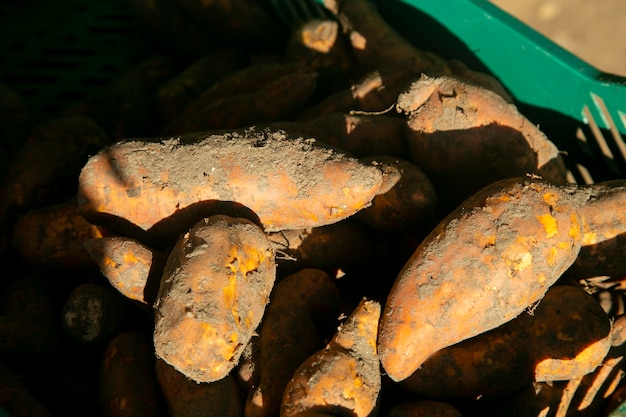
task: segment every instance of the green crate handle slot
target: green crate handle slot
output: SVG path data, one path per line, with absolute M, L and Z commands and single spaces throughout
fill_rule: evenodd
M 399 0 L 430 16 L 463 41 L 468 47 L 520 102 L 557 111 L 585 123 L 592 117 L 600 128 L 626 133 L 626 77 L 605 73 L 588 64 L 512 16 L 486 0 L 450 0 L 444 1 L 422 0 Z

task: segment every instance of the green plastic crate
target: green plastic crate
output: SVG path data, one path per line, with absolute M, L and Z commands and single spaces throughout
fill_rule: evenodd
M 486 0 L 377 0 L 378 8 L 390 23 L 417 46 L 438 53 L 447 58 L 456 58 L 477 69 L 493 73 L 512 94 L 520 110 L 543 130 L 565 153 L 566 161 L 575 182 L 586 183 L 626 177 L 626 78 L 602 72 L 556 44 L 530 27 Z

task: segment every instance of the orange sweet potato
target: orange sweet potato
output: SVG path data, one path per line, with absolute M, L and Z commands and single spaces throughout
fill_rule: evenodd
M 173 4 L 189 21 L 207 30 L 224 45 L 236 46 L 256 52 L 260 50 L 268 52 L 275 51 L 282 45 L 283 36 L 277 23 L 259 1 L 239 0 L 170 0 L 169 3 Z
M 360 302 L 325 348 L 315 353 L 302 363 L 294 373 L 285 390 L 280 411 L 280 417 L 298 416 L 306 412 L 315 412 L 330 415 L 349 415 L 357 417 L 366 417 L 375 415 L 378 407 L 381 385 L 380 365 L 376 353 L 376 340 L 381 307 L 378 302 L 364 299 Z
M 86 219 L 95 224 L 108 224 L 123 235 L 146 238 L 159 236 L 170 239 L 182 233 L 207 214 L 212 203 L 231 202 L 244 206 L 257 215 L 266 231 L 307 228 L 329 224 L 345 219 L 369 204 L 381 185 L 383 176 L 377 167 L 363 163 L 341 152 L 316 144 L 314 140 L 290 137 L 281 131 L 259 131 L 249 130 L 200 135 L 195 138 L 174 138 L 158 140 L 131 140 L 118 143 L 93 156 L 84 167 L 79 178 L 79 208 Z
M 437 193 L 432 183 L 423 171 L 411 162 L 392 156 L 383 155 L 361 159 L 365 162 L 369 161 L 380 165 L 385 175 L 396 177 L 394 181 L 387 181 L 388 186 L 380 190 L 378 195 L 372 200 L 372 204 L 355 214 L 355 218 L 376 230 L 386 232 L 404 230 L 423 224 L 429 225 L 434 220 L 434 216 L 437 205 Z
M 108 236 L 85 241 L 84 245 L 86 250 L 97 265 L 102 273 L 113 287 L 126 297 L 139 303 L 147 308 L 151 309 L 156 298 L 167 257 L 165 253 L 147 246 L 134 239 L 117 236 Z
M 378 346 L 382 364 L 388 375 L 395 381 L 405 380 L 430 356 L 438 350 L 497 327 L 512 319 L 541 299 L 547 290 L 574 261 L 580 249 L 582 238 L 580 217 L 577 211 L 578 202 L 566 191 L 545 181 L 521 178 L 511 178 L 494 183 L 477 192 L 441 221 L 421 243 L 399 273 L 387 298 L 382 318 Z
M 364 72 L 376 69 L 383 65 L 392 67 L 402 61 L 421 53 L 398 32 L 380 15 L 374 2 L 370 0 L 325 0 L 323 5 L 336 16 L 350 40 L 353 52 L 359 65 Z
M 579 193 L 584 197 L 584 201 L 579 210 L 583 220 L 583 240 L 581 250 L 578 257 L 566 274 L 568 278 L 575 280 L 604 276 L 614 279 L 621 279 L 626 273 L 626 266 L 622 260 L 626 255 L 626 216 L 621 208 L 626 202 L 626 181 L 622 179 L 608 181 L 586 185 L 575 185 L 575 192 Z
M 559 184 L 566 184 L 566 169 L 562 158 L 556 146 L 539 129 L 518 111 L 517 107 L 489 89 L 456 77 L 446 76 L 431 77 L 423 75 L 410 84 L 398 97 L 396 107 L 399 112 L 406 115 L 409 129 L 408 138 L 413 161 L 429 176 L 436 188 L 445 192 L 440 194 L 443 206 L 449 211 L 480 188 L 500 179 L 531 174 L 538 175 L 547 181 Z
M 277 120 L 288 120 L 309 103 L 317 87 L 317 72 L 305 65 L 293 63 L 259 63 L 245 68 L 218 82 L 190 103 L 166 124 L 161 131 L 161 135 L 172 135 L 216 129 L 241 128 Z M 232 91 L 228 93 L 232 83 Z M 246 76 L 252 79 L 247 81 Z
M 296 115 L 295 120 L 300 121 L 308 121 L 330 113 L 359 111 L 359 112 L 383 114 L 391 110 L 397 98 L 408 82 L 423 73 L 425 63 L 415 59 L 409 59 L 396 66 L 383 68 L 365 73 L 345 88 L 331 93 L 304 109 Z
M 619 395 L 620 388 L 623 384 L 623 363 L 626 346 L 624 336 L 626 329 L 626 317 L 621 316 L 613 322 L 612 337 L 613 342 L 609 352 L 601 365 L 592 373 L 567 380 L 558 382 L 536 382 L 510 396 L 495 409 L 495 415 L 514 415 L 522 417 L 550 416 L 559 417 L 584 417 L 607 416 L 608 412 L 614 410 L 615 404 L 612 400 L 614 395 Z
M 339 315 L 341 304 L 340 293 L 333 279 L 326 273 L 317 269 L 303 269 L 285 278 L 276 284 L 270 296 L 270 301 L 260 329 L 258 364 L 258 381 L 248 395 L 245 412 L 246 417 L 272 417 L 278 415 L 284 390 L 296 369 L 310 356 L 323 347 L 322 337 L 324 336 L 322 328 L 335 321 Z
M 499 83 L 487 76 L 482 78 L 480 72 L 475 75 L 469 70 L 463 70 L 460 74 L 450 69 L 451 65 L 447 64 L 435 55 L 427 54 L 422 56 L 412 56 L 394 66 L 383 66 L 378 69 L 372 70 L 358 77 L 345 88 L 329 93 L 317 102 L 312 104 L 303 110 L 294 118 L 298 121 L 308 121 L 329 113 L 350 112 L 385 114 L 393 109 L 400 94 L 404 92 L 408 84 L 426 73 L 435 76 L 449 75 L 453 74 L 461 79 L 470 80 L 486 89 L 491 90 L 505 101 L 510 102 L 511 98 Z
M 295 23 L 289 35 L 284 56 L 284 60 L 303 63 L 312 68 L 319 73 L 320 82 L 324 91 L 333 91 L 348 85 L 348 80 L 356 75 L 356 63 L 346 34 L 342 32 L 338 21 L 334 19 L 320 18 L 315 18 Z
M 167 405 L 168 415 L 172 417 L 189 417 L 201 415 L 208 417 L 239 417 L 243 415 L 241 394 L 234 377 L 230 374 L 219 380 L 208 383 L 204 382 L 199 383 L 189 378 L 162 360 L 157 358 L 156 365 L 157 379 Z
M 155 127 L 160 125 L 156 113 L 156 106 L 154 95 L 159 86 L 178 71 L 178 64 L 173 57 L 165 55 L 154 55 L 146 58 L 136 63 L 131 67 L 108 84 L 97 90 L 78 102 L 62 110 L 61 114 L 65 116 L 82 115 L 89 117 L 102 127 L 109 137 L 115 140 L 119 140 L 128 137 L 156 134 Z
M 150 39 L 151 43 L 157 46 L 158 50 L 173 56 L 191 59 L 199 57 L 222 46 L 219 39 L 211 35 L 209 30 L 191 21 L 179 10 L 175 6 L 170 0 L 126 0 L 138 23 L 138 28 L 142 30 L 142 35 Z
M 84 243 L 89 240 L 99 238 L 109 233 L 103 228 L 92 224 L 86 221 L 79 211 L 75 195 L 68 200 L 53 205 L 31 210 L 18 218 L 13 229 L 12 244 L 19 254 L 30 264 L 39 268 L 64 269 L 82 269 L 93 268 L 95 265 L 93 260 L 85 248 Z
M 377 237 L 367 227 L 352 219 L 346 219 L 339 222 L 328 225 L 304 229 L 294 229 L 277 232 L 272 232 L 268 234 L 277 254 L 276 260 L 279 276 L 283 277 L 304 268 L 314 268 L 321 269 L 333 275 L 340 271 L 346 272 L 356 267 L 369 259 L 373 255 Z
M 101 127 L 85 116 L 75 116 L 73 117 L 58 117 L 47 121 L 34 128 L 26 141 L 12 159 L 0 185 L 0 243 L 4 245 L 9 243 L 12 229 L 18 216 L 29 210 L 62 202 L 74 195 L 76 191 L 76 178 L 89 156 L 110 143 L 109 138 Z
M 267 124 L 267 126 L 277 128 L 315 138 L 322 142 L 345 151 L 357 157 L 363 157 L 383 155 L 395 156 L 406 159 L 410 159 L 410 154 L 408 142 L 406 135 L 406 124 L 403 118 L 394 115 L 340 112 L 323 114 L 314 119 L 288 122 L 283 121 Z
M 163 405 L 155 371 L 155 360 L 151 341 L 144 334 L 133 331 L 126 331 L 118 334 L 107 343 L 102 357 L 99 375 L 99 391 L 98 395 L 101 413 L 102 417 L 133 417 L 137 416 L 156 417 L 166 415 L 162 411 Z
M 170 253 L 163 275 L 155 307 L 155 319 L 154 340 L 156 355 L 183 374 L 197 382 L 210 382 L 220 380 L 231 372 L 260 322 L 265 310 L 275 278 L 274 251 L 262 228 L 248 220 L 216 215 L 199 222 L 179 240 Z
M 602 364 L 612 344 L 611 321 L 595 299 L 580 288 L 566 285 L 557 285 L 550 288 L 531 314 L 524 313 L 497 328 L 438 351 L 429 357 L 413 375 L 401 382 L 403 388 L 418 395 L 443 399 L 462 398 L 470 400 L 478 398 L 493 398 L 525 387 L 535 382 L 568 380 L 589 374 Z
M 244 66 L 247 62 L 247 58 L 243 52 L 230 48 L 223 48 L 200 55 L 181 71 L 161 85 L 155 93 L 154 99 L 158 114 L 163 122 L 168 121 L 181 111 L 189 104 L 220 79 Z

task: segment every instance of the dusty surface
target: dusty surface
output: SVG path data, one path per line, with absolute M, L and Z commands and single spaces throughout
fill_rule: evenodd
M 220 202 L 233 202 L 248 209 L 256 215 L 267 231 L 307 228 L 330 224 L 348 217 L 369 204 L 382 185 L 382 174 L 378 168 L 364 164 L 344 153 L 322 146 L 317 146 L 309 139 L 288 137 L 284 131 L 242 131 L 203 136 L 197 140 L 172 138 L 158 142 L 154 140 L 121 142 L 92 157 L 83 169 L 79 179 L 79 196 L 81 213 L 92 222 L 110 222 L 113 217 L 117 225 L 109 227 L 129 229 L 127 222 L 155 236 L 179 234 L 182 229 L 177 225 L 188 224 L 189 215 L 197 221 L 198 208 L 205 215 L 211 211 L 208 205 Z M 139 230 L 127 230 L 135 235 Z
M 580 219 L 574 211 L 571 198 L 559 188 L 544 182 L 509 179 L 493 184 L 472 196 L 446 217 L 422 242 L 400 271 L 388 296 L 381 320 L 378 345 L 381 362 L 388 376 L 397 382 L 408 378 L 433 352 L 497 327 L 512 319 L 541 299 L 547 290 L 575 260 L 581 246 Z
M 626 3 L 622 0 L 596 0 L 592 1 L 576 0 L 492 0 L 492 2 L 560 45 L 597 68 L 603 71 L 626 76 L 626 9 Z
M 269 241 L 261 229 L 250 221 L 217 215 L 199 222 L 174 246 L 166 264 L 155 307 L 155 319 L 154 342 L 156 355 L 196 382 L 213 382 L 224 378 L 238 362 L 244 348 L 248 344 L 264 313 L 275 278 L 274 252 Z

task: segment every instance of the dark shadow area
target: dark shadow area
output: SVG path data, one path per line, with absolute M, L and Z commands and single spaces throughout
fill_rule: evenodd
M 491 399 L 510 394 L 532 384 L 538 379 L 545 382 L 547 376 L 557 380 L 567 380 L 588 373 L 589 362 L 594 356 L 584 351 L 592 346 L 599 352 L 608 352 L 610 342 L 611 321 L 594 298 L 579 287 L 564 285 L 558 285 L 550 288 L 531 314 L 528 310 L 512 320 L 493 329 L 434 352 L 409 378 L 399 384 L 409 392 L 428 397 L 460 400 Z
M 393 22 L 393 27 L 415 46 L 425 51 L 431 51 L 449 60 L 456 59 L 461 61 L 472 69 L 490 73 L 484 65 L 476 56 L 459 38 L 452 34 L 441 24 L 415 7 L 400 1 L 388 1 L 376 0 L 377 5 L 382 16 L 388 21 Z
M 368 261 L 374 252 L 376 235 L 373 231 L 360 223 L 351 219 L 347 219 L 328 225 L 306 229 L 288 230 L 270 233 L 270 238 L 277 253 L 276 259 L 279 277 L 283 277 L 305 268 L 311 268 L 322 269 L 335 277 L 337 270 L 345 273 L 354 269 L 360 264 Z
M 178 210 L 172 215 L 161 220 L 147 230 L 143 229 L 126 219 L 106 213 L 91 213 L 89 220 L 94 224 L 104 226 L 121 235 L 138 240 L 153 248 L 167 252 L 174 246 L 180 235 L 186 233 L 191 227 L 204 218 L 219 214 L 248 219 L 261 227 L 261 223 L 258 217 L 251 209 L 237 202 L 213 200 L 205 200 Z
M 519 111 L 540 128 L 546 135 L 563 153 L 563 159 L 577 182 L 583 184 L 587 182 L 586 174 L 579 169 L 578 165 L 582 166 L 589 174 L 594 183 L 626 177 L 626 163 L 615 143 L 611 141 L 606 142 L 616 159 L 610 159 L 603 155 L 602 151 L 589 126 L 564 114 L 551 110 L 516 102 Z M 611 137 L 611 133 L 605 129 L 599 129 L 605 139 Z M 583 134 L 587 141 L 579 139 Z
M 466 199 L 487 185 L 506 178 L 523 177 L 529 174 L 540 174 L 546 171 L 538 169 L 538 152 L 530 146 L 529 141 L 520 130 L 493 123 L 492 124 L 464 129 L 446 130 L 439 130 L 432 133 L 411 132 L 413 147 L 413 160 L 426 174 L 438 191 L 438 214 L 440 218 L 453 210 Z M 559 163 L 556 158 L 544 165 Z
M 168 257 L 168 253 L 166 253 L 155 251 L 151 263 L 143 293 L 147 308 L 151 312 L 158 295 L 161 281 Z
M 621 281 L 626 274 L 626 233 L 622 233 L 610 239 L 603 240 L 595 244 L 584 245 L 581 249 L 576 260 L 564 274 L 562 279 L 575 281 L 604 276 L 607 277 L 607 284 L 612 279 Z

